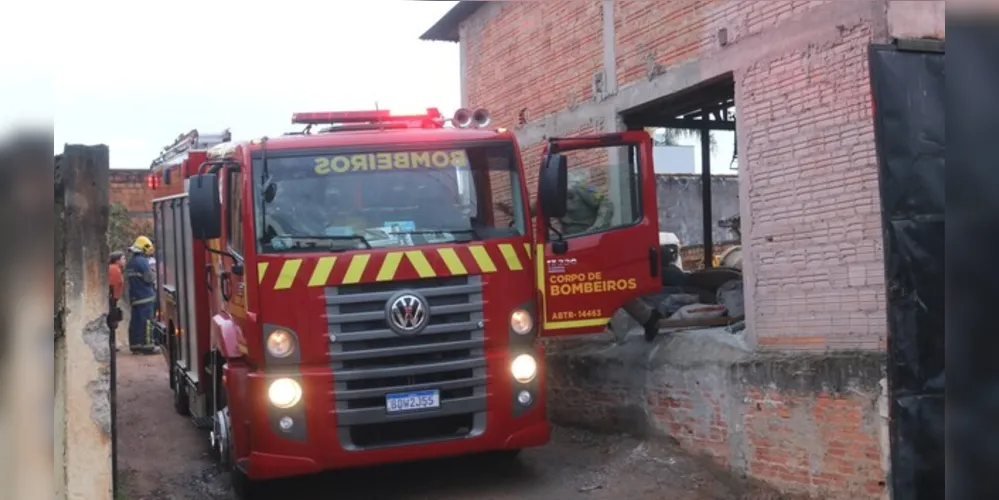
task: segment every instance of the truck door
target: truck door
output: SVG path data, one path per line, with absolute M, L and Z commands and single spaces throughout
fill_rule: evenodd
M 661 290 L 658 217 L 651 137 L 643 130 L 617 133 L 550 139 L 543 160 L 535 219 L 535 239 L 541 259 L 536 259 L 541 331 L 546 336 L 599 333 L 604 330 L 617 309 L 629 301 Z M 545 173 L 563 159 L 564 214 L 550 219 L 544 215 Z

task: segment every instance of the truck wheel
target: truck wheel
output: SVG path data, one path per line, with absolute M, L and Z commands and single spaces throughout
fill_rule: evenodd
M 175 368 L 171 366 L 171 372 L 175 378 L 173 390 L 174 410 L 175 408 L 176 413 L 182 416 L 190 416 L 189 399 L 186 381 L 180 376 L 175 373 Z

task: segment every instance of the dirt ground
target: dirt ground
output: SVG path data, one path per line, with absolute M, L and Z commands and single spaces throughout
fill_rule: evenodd
M 781 496 L 748 485 L 681 452 L 672 443 L 640 441 L 633 438 L 557 428 L 550 446 L 524 451 L 517 462 L 502 465 L 485 457 L 452 459 L 334 473 L 267 484 L 263 488 L 265 498 L 372 500 L 454 500 L 465 499 L 498 500 L 531 499 L 560 500 L 586 498 L 596 500 L 772 500 Z M 116 500 L 232 500 L 227 475 L 220 472 L 208 454 L 207 435 L 188 420 L 174 413 L 163 356 L 133 356 L 124 351 L 118 354 L 117 412 L 119 491 Z

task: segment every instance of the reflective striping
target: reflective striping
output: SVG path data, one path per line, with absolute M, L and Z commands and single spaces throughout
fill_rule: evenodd
M 495 272 L 496 268 L 494 263 L 486 250 L 483 246 L 476 245 L 468 247 L 471 253 L 478 266 L 483 273 L 488 273 Z
M 459 257 L 453 248 L 442 248 L 437 251 L 447 267 L 449 272 L 454 275 L 467 275 L 467 270 Z
M 360 281 L 365 270 L 368 262 L 371 256 L 368 254 L 359 254 L 352 257 L 351 261 L 343 280 L 343 284 L 355 284 Z
M 598 318 L 596 319 L 591 319 L 571 321 L 548 322 L 544 323 L 544 328 L 550 330 L 577 328 L 600 326 L 606 325 L 612 318 Z
M 325 285 L 329 279 L 330 274 L 336 261 L 336 257 L 323 257 L 318 260 L 308 284 L 309 287 L 320 287 Z
M 268 262 L 259 262 L 257 266 L 258 284 L 263 282 L 264 277 L 266 272 L 268 268 Z
M 391 252 L 386 255 L 375 281 L 389 281 L 394 277 L 400 263 L 401 263 L 403 252 Z
M 287 289 L 291 287 L 302 264 L 302 259 L 290 259 L 285 261 L 278 276 L 274 286 L 275 290 Z
M 544 246 L 540 244 L 536 246 L 535 258 L 534 260 L 536 264 L 536 276 L 538 293 L 538 297 L 540 302 L 539 307 L 543 318 L 547 318 L 546 297 L 544 284 L 545 280 L 544 250 Z
M 512 271 L 519 271 L 524 269 L 512 244 L 500 244 L 499 249 L 505 260 L 508 268 Z
M 496 245 L 477 245 L 440 248 L 435 250 L 406 250 L 392 251 L 378 256 L 372 264 L 372 254 L 361 253 L 348 257 L 325 256 L 316 258 L 279 260 L 274 263 L 281 269 L 273 279 L 267 274 L 271 261 L 257 262 L 258 283 L 263 284 L 265 278 L 274 281 L 273 290 L 285 290 L 293 287 L 300 273 L 309 275 L 307 287 L 337 286 L 343 284 L 357 284 L 363 281 L 386 282 L 398 279 L 422 279 L 438 277 L 493 273 L 499 270 L 513 272 L 529 270 L 524 261 L 525 257 L 530 261 L 533 253 L 531 244 L 524 244 L 525 254 L 520 254 L 518 244 L 503 243 Z M 494 261 L 497 251 L 502 257 L 504 265 L 499 265 Z M 345 272 L 340 270 L 347 259 Z M 404 260 L 408 261 L 412 268 L 403 264 Z M 377 273 L 368 267 L 377 267 Z M 477 269 L 471 268 L 473 260 Z M 538 270 L 544 270 L 540 264 Z
M 420 278 L 429 278 L 437 276 L 435 272 L 422 251 L 417 250 L 415 251 L 407 251 L 406 256 L 417 272 Z

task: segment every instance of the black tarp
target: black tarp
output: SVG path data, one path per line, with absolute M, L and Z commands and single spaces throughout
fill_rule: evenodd
M 891 464 L 892 498 L 910 500 L 944 499 L 944 280 L 945 103 L 944 53 L 897 50 L 895 46 L 872 46 L 869 56 L 883 221 L 888 310 L 888 372 L 890 408 Z

